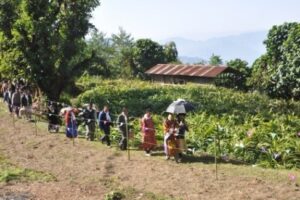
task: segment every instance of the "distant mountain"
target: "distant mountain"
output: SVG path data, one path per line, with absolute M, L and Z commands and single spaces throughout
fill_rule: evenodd
M 212 38 L 204 41 L 196 41 L 183 38 L 175 37 L 177 38 L 171 38 L 161 41 L 161 43 L 165 43 L 170 41 L 174 41 L 176 43 L 179 54 L 180 60 L 185 63 L 192 63 L 199 62 L 204 59 L 205 60 L 209 60 L 210 56 L 213 54 L 221 56 L 224 62 L 232 59 L 239 58 L 245 60 L 250 64 L 251 64 L 260 56 L 266 51 L 263 42 L 267 37 L 267 31 L 261 31 L 259 32 L 254 32 L 246 33 L 238 35 L 234 35 L 225 37 Z

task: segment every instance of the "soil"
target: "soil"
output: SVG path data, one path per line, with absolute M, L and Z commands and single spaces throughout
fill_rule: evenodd
M 126 151 L 120 151 L 115 147 L 109 148 L 99 142 L 90 142 L 83 139 L 76 139 L 74 146 L 72 140 L 68 139 L 62 134 L 51 134 L 47 132 L 45 126 L 39 125 L 38 131 L 35 130 L 35 124 L 18 119 L 15 123 L 15 129 L 11 116 L 7 113 L 0 115 L 0 151 L 13 163 L 21 167 L 50 173 L 56 177 L 57 181 L 47 182 L 20 182 L 0 184 L 0 199 L 39 199 L 43 200 L 66 199 L 70 200 L 97 199 L 104 199 L 104 195 L 113 190 L 129 191 L 126 199 L 182 199 L 186 200 L 217 199 L 283 199 L 296 200 L 300 199 L 299 186 L 286 180 L 280 181 L 274 180 L 261 176 L 246 174 L 251 170 L 251 166 L 240 166 L 232 164 L 223 164 L 219 166 L 218 179 L 216 181 L 214 164 L 205 158 L 193 158 L 184 163 L 177 164 L 172 160 L 166 161 L 160 151 L 151 157 L 146 157 L 142 151 L 132 151 L 130 161 Z

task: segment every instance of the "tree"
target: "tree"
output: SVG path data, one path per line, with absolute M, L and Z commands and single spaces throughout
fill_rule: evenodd
M 141 40 L 137 40 L 133 47 L 133 61 L 135 65 L 134 74 L 139 76 L 143 76 L 143 73 L 148 69 L 159 63 L 165 63 L 165 59 L 164 54 L 163 47 L 157 43 L 149 39 L 139 39 Z
M 269 31 L 267 39 L 264 42 L 267 49 L 267 53 L 260 58 L 254 63 L 253 68 L 252 76 L 249 81 L 255 89 L 263 90 L 265 92 L 270 96 L 275 97 L 289 99 L 289 98 L 300 99 L 300 79 L 299 81 L 300 73 L 300 41 L 300 23 L 284 23 L 283 25 L 275 26 Z
M 269 66 L 268 68 L 268 55 L 265 54 L 255 60 L 252 66 L 251 74 L 247 81 L 247 85 L 261 92 L 266 91 L 267 91 L 267 89 L 270 84 L 269 82 L 270 74 L 268 70 Z
M 229 73 L 224 73 L 219 76 L 218 77 L 216 81 L 216 85 L 219 86 L 237 89 L 242 90 L 247 90 L 248 88 L 246 82 L 247 84 L 247 79 L 250 75 L 251 74 L 251 70 L 248 66 L 248 64 L 246 61 L 236 58 L 238 59 L 230 60 L 231 61 L 227 62 L 227 66 L 235 70 L 235 71 Z
M 282 50 L 283 52 L 282 59 L 278 61 L 277 70 L 271 75 L 271 79 L 273 82 L 274 87 L 272 91 L 275 96 L 285 98 L 293 98 L 299 100 L 300 98 L 300 23 L 296 26 L 292 26 L 294 27 L 289 30 L 288 36 L 283 44 Z
M 105 34 L 96 30 L 92 30 L 91 34 L 91 38 L 87 40 L 86 45 L 87 43 L 86 54 L 89 55 L 94 54 L 93 58 L 88 65 L 85 66 L 85 73 L 89 74 L 90 75 L 101 75 L 105 77 L 107 77 L 111 76 L 113 72 L 111 63 L 110 62 L 111 58 L 114 53 L 114 49 L 111 44 L 111 39 L 107 38 Z
M 25 61 L 24 63 L 24 58 L 22 54 L 16 47 L 13 35 L 13 26 L 16 21 L 18 17 L 18 6 L 20 5 L 20 1 L 2 0 L 0 3 L 0 72 L 1 76 L 6 77 L 11 79 L 14 78 L 18 78 L 18 76 L 25 76 L 25 72 L 27 71 Z
M 212 65 L 219 65 L 223 64 L 223 62 L 220 56 L 212 54 L 212 55 L 209 60 L 209 64 Z
M 297 23 L 285 23 L 279 26 L 273 26 L 269 32 L 268 33 L 267 39 L 264 42 L 265 46 L 266 44 L 267 53 L 268 57 L 274 65 L 275 65 L 283 59 L 284 48 L 283 47 L 284 43 L 287 39 L 291 30 L 297 26 Z
M 165 61 L 166 63 L 177 62 L 178 62 L 178 53 L 175 42 L 171 41 L 173 42 L 170 42 L 164 45 L 164 49 Z
M 77 75 L 81 74 L 83 67 L 87 65 L 93 56 L 91 55 L 86 55 L 84 50 L 86 46 L 85 44 L 84 37 L 92 26 L 89 22 L 93 9 L 100 4 L 98 0 L 78 0 L 74 1 L 68 0 L 19 0 L 17 6 L 18 16 L 10 28 L 13 39 L 14 47 L 10 47 L 7 51 L 13 51 L 15 50 L 21 54 L 20 57 L 24 59 L 24 65 L 17 67 L 21 70 L 28 72 L 28 77 L 38 85 L 42 91 L 46 94 L 49 99 L 57 100 L 64 89 L 68 86 L 74 84 L 74 80 Z M 5 31 L 1 26 L 1 36 Z
M 112 65 L 114 66 L 115 72 L 115 76 L 121 76 L 125 77 L 132 76 L 133 74 L 134 69 L 133 56 L 133 49 L 134 41 L 133 37 L 122 28 L 120 26 L 118 34 L 112 34 L 111 41 L 112 39 L 112 45 L 114 49 L 115 53 L 114 52 L 114 57 L 112 60 Z

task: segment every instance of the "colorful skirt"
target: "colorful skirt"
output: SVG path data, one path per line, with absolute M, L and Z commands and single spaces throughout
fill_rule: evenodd
M 166 134 L 164 138 L 164 148 L 166 156 L 175 156 L 178 152 L 178 146 L 174 136 L 172 135 Z
M 67 124 L 66 131 L 66 136 L 69 138 L 76 138 L 78 134 L 77 130 L 77 126 L 76 124 L 71 122 L 72 123 Z
M 142 145 L 144 150 L 152 150 L 155 146 L 156 148 L 157 143 L 156 141 L 155 134 L 153 133 L 143 133 L 142 143 L 143 143 Z

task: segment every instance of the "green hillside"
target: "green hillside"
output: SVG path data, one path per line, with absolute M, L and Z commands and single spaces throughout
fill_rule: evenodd
M 86 103 L 93 100 L 100 108 L 105 104 L 109 104 L 114 117 L 120 112 L 123 106 L 128 106 L 131 116 L 136 118 L 132 121 L 138 139 L 139 137 L 139 118 L 143 115 L 145 108 L 150 108 L 155 115 L 154 118 L 156 123 L 158 138 L 162 138 L 163 132 L 162 133 L 163 112 L 172 101 L 181 98 L 193 102 L 196 106 L 196 111 L 188 115 L 187 120 L 190 126 L 190 131 L 187 138 L 188 145 L 194 148 L 199 152 L 205 152 L 213 154 L 215 150 L 214 138 L 217 137 L 217 146 L 218 154 L 224 158 L 232 158 L 241 160 L 251 164 L 258 164 L 262 166 L 271 167 L 300 168 L 300 102 L 288 101 L 274 100 L 256 93 L 244 93 L 222 88 L 217 88 L 213 86 L 202 86 L 190 84 L 186 85 L 164 85 L 153 83 L 139 81 L 123 80 L 104 80 L 93 77 L 86 77 L 80 79 L 77 84 L 85 92 L 77 97 L 76 102 L 78 104 Z

